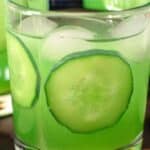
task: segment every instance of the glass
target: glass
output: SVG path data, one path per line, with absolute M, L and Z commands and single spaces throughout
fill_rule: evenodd
M 4 22 L 5 18 L 4 9 L 4 0 L 0 0 L 0 117 L 2 117 L 8 115 L 12 113 L 11 100 L 11 98 L 9 94 L 10 92 L 9 79 L 9 75 L 8 64 L 6 54 L 6 46 L 5 31 L 5 27 Z
M 64 150 L 98 150 L 133 149 L 137 150 L 141 149 L 141 145 L 145 113 L 147 92 L 149 73 L 149 65 L 148 32 L 150 18 L 148 16 L 150 9 L 149 5 L 138 8 L 125 11 L 113 12 L 98 12 L 82 10 L 81 8 L 77 11 L 70 9 L 59 11 L 42 12 L 18 6 L 12 2 L 8 2 L 8 6 L 7 27 L 8 31 L 7 37 L 9 68 L 10 66 L 11 86 L 13 99 L 14 117 L 14 124 L 16 137 L 15 144 L 16 149 Z

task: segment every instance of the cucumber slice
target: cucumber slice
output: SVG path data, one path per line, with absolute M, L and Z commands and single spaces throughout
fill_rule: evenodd
M 133 87 L 133 83 L 132 74 L 130 66 L 117 52 L 98 50 L 90 50 L 88 51 L 80 52 L 69 55 L 61 60 L 51 71 L 46 82 L 45 86 L 45 90 L 47 98 L 47 102 L 50 110 L 58 122 L 67 127 L 74 132 L 90 132 L 112 126 L 120 119 L 127 109 L 130 99 L 132 92 Z
M 40 81 L 39 77 L 39 73 L 35 63 L 27 48 L 24 44 L 19 38 L 15 36 L 10 33 L 9 32 L 7 36 L 8 44 L 8 57 L 10 70 L 11 84 L 12 94 L 14 101 L 18 104 L 23 107 L 31 107 L 34 103 L 37 98 L 38 98 L 39 90 L 39 81 Z

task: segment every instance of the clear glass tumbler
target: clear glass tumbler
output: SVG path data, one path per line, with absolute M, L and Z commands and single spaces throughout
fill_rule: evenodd
M 106 12 L 92 11 L 81 8 L 79 9 L 69 9 L 45 11 L 33 10 L 8 1 L 7 22 L 7 36 L 8 54 L 11 82 L 11 87 L 13 99 L 15 135 L 16 135 L 15 144 L 16 149 L 32 150 L 36 149 L 45 150 L 105 150 L 130 149 L 141 150 L 143 127 L 146 107 L 149 72 L 149 58 L 148 39 L 150 20 L 148 14 L 150 10 L 149 5 L 129 10 L 116 12 L 110 11 Z

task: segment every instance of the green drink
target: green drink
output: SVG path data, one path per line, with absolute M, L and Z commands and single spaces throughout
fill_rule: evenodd
M 3 116 L 10 114 L 12 111 L 11 106 L 10 97 L 11 96 L 7 95 L 10 91 L 9 82 L 9 75 L 8 64 L 6 54 L 6 45 L 5 30 L 4 19 L 5 21 L 4 6 L 4 0 L 1 0 L 0 3 L 0 34 L 1 32 L 0 39 L 0 117 Z
M 83 6 L 86 8 L 96 10 L 114 10 L 112 11 L 117 10 L 124 10 L 133 8 L 140 7 L 140 6 L 148 4 L 150 1 L 148 0 L 83 0 Z
M 15 145 L 17 150 L 22 149 L 28 150 L 32 149 L 49 150 L 101 150 L 132 149 L 141 150 L 141 144 L 146 104 L 147 90 L 149 71 L 149 61 L 147 41 L 148 31 L 148 23 L 149 19 L 146 14 L 149 7 L 139 8 L 126 14 L 121 12 L 119 17 L 117 13 L 79 12 L 50 12 L 40 13 L 37 11 L 31 11 L 8 2 L 8 32 L 7 36 L 8 52 L 8 57 L 10 70 L 12 94 L 14 100 L 13 104 L 14 110 L 14 124 L 16 136 L 16 140 Z
M 6 44 L 5 37 L 5 33 L 4 20 L 5 15 L 4 14 L 4 1 L 0 1 L 0 11 L 1 9 L 0 18 L 0 29 L 1 33 L 0 40 L 0 52 L 4 51 L 5 49 L 6 51 Z

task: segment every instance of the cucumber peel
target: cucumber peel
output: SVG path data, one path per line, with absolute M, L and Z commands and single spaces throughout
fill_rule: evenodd
M 7 34 L 8 54 L 9 66 L 10 70 L 11 86 L 12 94 L 14 101 L 18 104 L 23 107 L 30 107 L 34 104 L 37 99 L 39 94 L 39 90 L 40 78 L 38 70 L 34 61 L 28 49 L 20 39 L 16 36 L 11 33 L 9 33 Z
M 110 127 L 119 121 L 122 116 L 126 111 L 128 107 L 132 93 L 133 87 L 133 81 L 132 74 L 130 66 L 118 53 L 114 51 L 94 50 L 88 50 L 90 51 L 79 52 L 71 54 L 65 57 L 57 63 L 55 67 L 51 70 L 49 75 L 45 84 L 45 91 L 47 98 L 47 103 L 50 110 L 53 115 L 57 121 L 74 132 L 84 133 L 106 128 Z

